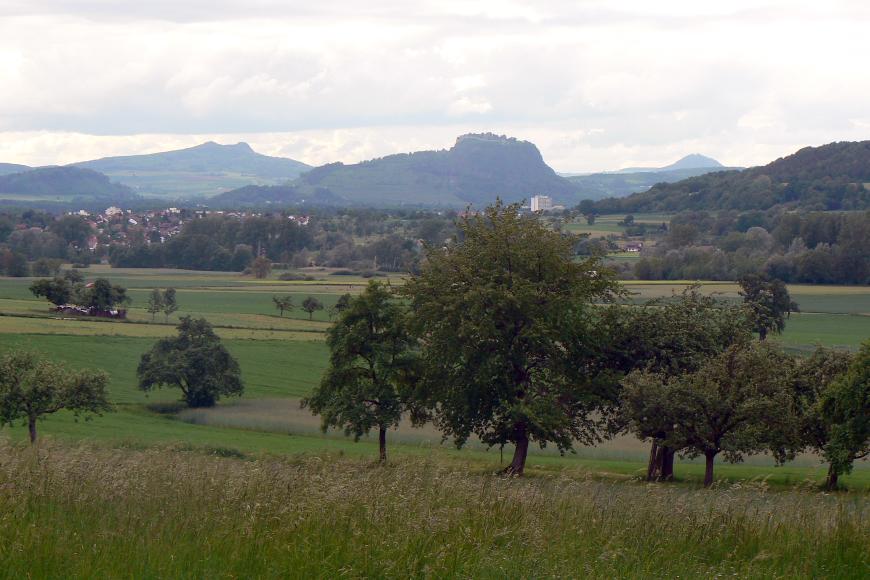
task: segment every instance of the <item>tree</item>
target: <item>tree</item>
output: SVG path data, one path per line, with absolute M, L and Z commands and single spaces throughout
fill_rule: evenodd
M 83 302 L 79 305 L 101 311 L 107 311 L 112 309 L 116 306 L 125 304 L 131 302 L 130 298 L 126 294 L 126 289 L 118 285 L 113 285 L 106 279 L 102 278 L 98 278 L 91 284 L 89 284 L 79 298 Z
M 339 313 L 344 312 L 349 306 L 352 298 L 349 293 L 345 293 L 338 298 L 334 306 L 335 310 Z
M 209 323 L 204 319 L 196 319 L 186 316 L 181 318 L 177 328 L 179 336 L 160 339 L 149 352 L 142 355 L 137 371 L 140 389 L 147 392 L 162 386 L 176 387 L 182 391 L 185 402 L 191 407 L 211 407 L 222 396 L 240 396 L 244 389 L 238 364 L 222 344 Z
M 313 320 L 313 312 L 325 309 L 322 302 L 315 297 L 311 296 L 307 296 L 304 300 L 301 307 L 305 311 L 309 313 L 309 319 Z
M 166 321 L 167 323 L 171 314 L 178 310 L 178 306 L 176 296 L 176 289 L 171 287 L 165 289 L 162 295 L 162 306 Z
M 270 260 L 264 256 L 259 256 L 251 263 L 251 270 L 254 274 L 256 278 L 261 279 L 266 278 L 272 270 L 272 264 Z
M 163 295 L 158 288 L 154 288 L 150 294 L 147 304 L 147 310 L 152 316 L 152 321 L 154 321 L 156 314 L 162 311 L 164 306 L 163 299 Z
M 851 473 L 854 461 L 870 456 L 870 340 L 866 340 L 863 344 L 845 374 L 833 382 L 822 393 L 819 403 L 821 416 L 829 430 L 829 438 L 822 450 L 823 455 L 830 465 L 827 486 L 832 489 L 837 487 L 839 475 Z
M 311 396 L 303 400 L 303 404 L 322 417 L 322 428 L 325 432 L 330 427 L 343 428 L 347 435 L 353 434 L 356 441 L 375 427 L 379 432 L 379 461 L 386 461 L 386 433 L 388 428 L 398 425 L 403 410 L 402 391 L 412 375 L 415 360 L 412 351 L 414 342 L 407 329 L 405 308 L 393 298 L 387 287 L 372 280 L 363 293 L 351 300 L 336 322 L 328 331 L 327 341 L 330 351 L 330 364 L 322 380 Z
M 109 375 L 99 370 L 72 370 L 44 358 L 36 353 L 24 351 L 12 351 L 0 357 L 0 424 L 11 424 L 21 418 L 27 422 L 31 444 L 37 441 L 37 421 L 47 415 L 65 409 L 73 411 L 76 415 L 83 413 L 93 413 L 98 415 L 111 409 L 106 390 Z
M 810 356 L 798 360 L 791 381 L 792 395 L 799 419 L 795 430 L 783 439 L 779 446 L 778 456 L 790 458 L 797 452 L 809 449 L 822 457 L 831 440 L 831 425 L 823 413 L 823 408 L 820 403 L 824 393 L 828 392 L 832 383 L 846 373 L 852 360 L 852 356 L 846 352 L 818 347 Z M 828 475 L 828 488 L 834 488 L 839 474 L 830 463 Z
M 706 360 L 734 344 L 747 341 L 751 338 L 748 324 L 741 308 L 702 294 L 698 284 L 685 288 L 681 294 L 669 300 L 652 300 L 640 307 L 627 308 L 618 304 L 606 310 L 608 365 L 625 373 L 637 370 L 652 372 L 665 377 L 674 377 L 697 371 Z M 616 431 L 628 428 L 640 439 L 651 440 L 650 458 L 648 463 L 647 480 L 672 480 L 675 453 L 680 450 L 664 444 L 673 428 L 669 416 L 651 404 L 640 409 L 623 404 Z
M 272 297 L 276 308 L 279 310 L 281 316 L 283 317 L 284 311 L 287 310 L 288 311 L 293 309 L 294 307 L 293 299 L 291 295 L 277 296 L 277 295 Z
M 689 456 L 704 455 L 706 462 L 704 485 L 709 487 L 713 482 L 715 457 L 723 451 L 730 462 L 741 461 L 743 454 L 769 450 L 782 439 L 780 434 L 793 429 L 795 419 L 790 410 L 789 376 L 793 363 L 792 358 L 767 343 L 748 342 L 731 346 L 720 354 L 709 359 L 697 372 L 671 377 L 653 373 L 635 371 L 625 378 L 624 401 L 638 416 L 647 410 L 667 417 L 673 428 L 664 441 L 666 445 L 682 450 Z
M 742 277 L 738 280 L 741 288 L 740 294 L 749 313 L 754 330 L 759 333 L 760 340 L 765 340 L 768 332 L 780 333 L 784 330 L 786 317 L 793 311 L 798 312 L 798 304 L 791 299 L 784 282 L 763 274 L 749 274 Z
M 422 372 L 415 396 L 431 413 L 436 426 L 461 447 L 473 433 L 487 446 L 514 444 L 514 455 L 506 473 L 522 475 L 531 440 L 543 446 L 553 442 L 561 452 L 570 450 L 575 441 L 593 442 L 598 439 L 601 421 L 595 413 L 609 397 L 612 384 L 587 371 L 601 338 L 592 332 L 595 302 L 609 297 L 617 285 L 597 260 L 573 261 L 575 237 L 551 231 L 537 219 L 520 216 L 518 205 L 504 205 L 499 201 L 481 215 L 466 217 L 458 224 L 460 241 L 444 248 L 429 248 L 420 274 L 410 279 L 402 291 L 410 300 L 415 334 L 420 339 Z
M 73 293 L 73 286 L 66 278 L 56 277 L 52 279 L 43 279 L 34 281 L 29 288 L 32 294 L 37 297 L 44 297 L 51 303 L 58 306 L 70 303 Z

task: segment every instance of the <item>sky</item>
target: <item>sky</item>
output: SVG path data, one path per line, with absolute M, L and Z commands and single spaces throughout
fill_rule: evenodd
M 0 161 L 34 165 L 61 164 L 105 156 L 145 153 L 191 146 L 210 139 L 223 143 L 248 142 L 260 153 L 290 157 L 314 165 L 337 161 L 349 163 L 398 152 L 450 148 L 458 135 L 469 132 L 494 132 L 532 141 L 556 171 L 578 172 L 665 165 L 689 153 L 705 153 L 732 167 L 763 164 L 808 145 L 870 138 L 870 64 L 867 40 L 870 6 L 866 0 L 549 0 L 543 1 L 399 0 L 0 0 Z

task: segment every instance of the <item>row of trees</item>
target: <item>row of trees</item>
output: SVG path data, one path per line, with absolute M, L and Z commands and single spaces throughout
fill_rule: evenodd
M 429 249 L 420 274 L 395 293 L 376 281 L 349 304 L 328 333 L 330 366 L 317 390 L 302 403 L 322 417 L 324 429 L 336 426 L 357 437 L 376 429 L 379 434 L 381 459 L 386 458 L 386 433 L 407 413 L 415 424 L 430 421 L 460 447 L 473 436 L 488 446 L 514 445 L 514 454 L 507 473 L 522 475 L 530 444 L 553 445 L 562 453 L 627 431 L 651 442 L 649 478 L 670 479 L 675 454 L 707 457 L 706 485 L 712 483 L 714 459 L 721 453 L 730 461 L 739 461 L 744 454 L 769 450 L 781 462 L 803 449 L 819 450 L 831 465 L 830 485 L 870 448 L 867 370 L 870 343 L 856 356 L 822 349 L 808 359 L 796 359 L 762 338 L 781 329 L 789 310 L 795 308 L 780 282 L 759 276 L 743 280 L 744 305 L 722 303 L 691 288 L 673 300 L 653 302 L 642 309 L 618 304 L 622 289 L 597 260 L 575 261 L 572 238 L 543 227 L 538 220 L 521 217 L 517 207 L 497 205 L 460 223 L 462 243 Z
M 50 279 L 43 279 L 33 282 L 30 287 L 30 291 L 37 297 L 43 297 L 56 306 L 71 304 L 100 311 L 108 311 L 118 306 L 129 304 L 132 300 L 127 296 L 125 287 L 113 284 L 108 279 L 98 278 L 91 283 L 85 283 L 84 278 L 78 270 L 72 269 Z

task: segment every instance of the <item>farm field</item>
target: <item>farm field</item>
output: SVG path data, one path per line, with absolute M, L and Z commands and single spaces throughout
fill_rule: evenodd
M 40 433 L 62 440 L 90 440 L 112 445 L 182 445 L 218 453 L 267 454 L 333 454 L 374 457 L 377 443 L 364 439 L 358 444 L 336 432 L 320 434 L 318 420 L 299 408 L 299 399 L 312 391 L 327 363 L 328 353 L 323 338 L 330 321 L 328 310 L 315 312 L 312 321 L 298 306 L 306 295 L 317 296 L 328 308 L 343 292 L 358 293 L 368 281 L 360 276 L 339 276 L 327 271 L 307 270 L 313 281 L 277 281 L 278 271 L 269 279 L 257 280 L 239 274 L 93 267 L 84 271 L 89 280 L 101 275 L 127 287 L 133 301 L 128 321 L 63 319 L 49 312 L 47 302 L 35 299 L 27 289 L 32 279 L 0 278 L 0 351 L 14 346 L 35 349 L 75 366 L 104 368 L 111 376 L 110 391 L 118 411 L 85 422 L 60 412 L 40 424 Z M 172 412 L 179 393 L 166 389 L 146 395 L 137 389 L 135 370 L 139 358 L 159 337 L 171 335 L 179 315 L 206 316 L 241 366 L 247 392 L 241 400 L 224 400 L 215 409 Z M 855 349 L 870 333 L 870 289 L 855 287 L 791 286 L 790 291 L 803 312 L 792 315 L 780 340 L 791 349 L 807 351 L 817 344 Z M 647 446 L 629 437 L 591 448 L 579 448 L 577 454 L 561 457 L 553 451 L 533 450 L 530 462 L 531 472 L 553 473 L 569 468 L 616 478 L 633 477 L 644 471 Z M 502 460 L 498 450 L 486 450 L 473 442 L 464 451 L 456 451 L 431 429 L 418 430 L 403 426 L 389 435 L 392 456 L 434 457 L 441 461 L 471 461 L 483 468 L 496 468 Z M 776 485 L 823 479 L 825 469 L 813 458 L 806 458 L 776 469 L 767 457 L 755 457 L 740 465 L 717 465 L 717 477 L 733 480 L 759 478 Z M 153 321 L 143 307 L 151 288 L 177 287 L 180 309 L 167 323 L 161 314 Z M 625 284 L 635 302 L 670 296 L 691 282 L 655 282 L 633 281 Z M 844 481 L 853 487 L 870 489 L 870 470 L 864 462 Z M 695 482 L 704 474 L 701 463 L 680 460 L 677 476 Z M 737 286 L 732 283 L 706 282 L 701 290 L 737 300 Z M 274 294 L 291 294 L 298 308 L 280 317 L 271 301 Z M 20 426 L 0 430 L 17 441 L 26 435 Z M 402 284 L 402 277 L 391 277 L 390 284 Z

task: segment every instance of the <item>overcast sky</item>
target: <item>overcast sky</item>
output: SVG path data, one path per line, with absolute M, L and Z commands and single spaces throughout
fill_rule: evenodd
M 0 0 L 0 162 L 53 165 L 108 155 L 144 153 L 193 145 L 208 139 L 226 143 L 246 141 L 262 153 L 292 157 L 308 163 L 351 162 L 397 152 L 450 147 L 459 133 L 490 131 L 529 140 L 538 145 L 548 163 L 559 171 L 586 171 L 669 163 L 688 153 L 703 153 L 730 165 L 759 165 L 807 145 L 870 138 L 870 3 L 865 0 L 563 0 L 532 1 L 407 0 Z

